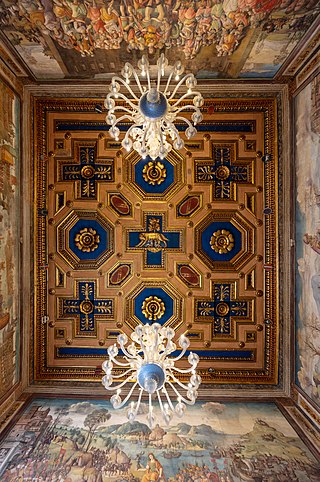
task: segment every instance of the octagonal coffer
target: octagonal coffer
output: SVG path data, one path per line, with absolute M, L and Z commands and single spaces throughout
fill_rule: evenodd
M 169 283 L 158 280 L 141 282 L 134 290 L 129 293 L 126 299 L 126 321 L 132 329 L 138 324 L 143 324 L 156 322 L 162 325 L 167 325 L 172 326 L 175 330 L 182 322 L 183 296 Z
M 95 269 L 100 267 L 114 252 L 114 227 L 100 212 L 84 210 L 73 210 L 57 227 L 57 251 L 68 264 L 72 268 L 77 270 L 86 269 Z
M 131 152 L 126 158 L 127 170 L 126 179 L 131 189 L 135 191 L 141 199 L 167 199 L 173 196 L 182 186 L 185 181 L 183 168 L 184 160 L 180 153 L 172 150 L 165 159 L 162 160 L 159 158 L 154 161 L 150 158 L 142 159 L 136 152 Z
M 219 270 L 236 271 L 242 268 L 254 255 L 254 245 L 255 227 L 243 216 L 237 211 L 231 211 L 225 212 L 213 211 L 195 227 L 195 238 L 196 242 L 195 251 L 199 258 L 203 260 L 207 266 L 214 270 Z

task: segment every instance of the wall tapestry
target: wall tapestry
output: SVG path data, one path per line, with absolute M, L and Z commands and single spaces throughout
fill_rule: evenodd
M 184 421 L 174 416 L 169 427 L 160 423 L 151 431 L 144 418 L 142 404 L 140 420 L 132 423 L 126 422 L 125 409 L 115 412 L 105 400 L 35 399 L 22 415 L 0 446 L 0 476 L 2 482 L 18 481 L 75 482 L 85 481 L 96 482 L 179 482 L 222 481 L 227 482 L 282 480 L 288 482 L 303 482 L 318 481 L 320 466 L 289 424 L 274 403 L 235 403 L 199 402 L 189 409 Z
M 259 77 L 272 78 L 277 72 L 319 13 L 317 0 L 286 0 L 280 1 L 234 0 L 230 1 L 198 0 L 192 1 L 168 0 L 164 2 L 139 0 L 113 0 L 109 2 L 98 0 L 75 1 L 69 0 L 2 0 L 0 8 L 0 18 L 4 40 L 11 43 L 12 48 L 36 78 L 61 78 L 65 77 L 102 78 L 111 72 L 118 72 L 125 61 L 133 59 L 143 51 L 150 56 L 157 55 L 161 49 L 166 49 L 171 61 L 176 56 L 182 56 L 194 72 L 198 71 L 200 77 Z
M 19 275 L 20 219 L 19 174 L 20 155 L 19 151 L 20 145 L 20 101 L 16 95 L 5 83 L 0 80 L 0 399 L 12 388 L 19 378 Z
M 107 347 L 114 343 L 120 332 L 130 335 L 137 325 L 155 322 L 176 329 L 177 337 L 184 332 L 190 339 L 190 348 L 200 355 L 200 374 L 206 383 L 278 384 L 277 245 L 277 201 L 276 191 L 277 155 L 275 131 L 276 103 L 274 98 L 248 99 L 206 100 L 203 107 L 204 119 L 195 138 L 186 142 L 186 148 L 181 151 L 172 150 L 164 160 L 143 159 L 134 151 L 127 153 L 108 135 L 105 114 L 96 113 L 97 99 L 37 99 L 35 103 L 35 174 L 36 183 L 35 200 L 36 274 L 34 336 L 34 380 L 41 383 L 53 380 L 101 381 L 101 364 L 106 356 Z M 129 125 L 123 124 L 121 130 L 121 138 Z
M 320 148 L 320 76 L 318 76 L 297 96 L 296 103 L 296 182 L 297 190 L 296 213 L 296 313 L 296 382 L 299 388 L 320 408 L 320 287 Z

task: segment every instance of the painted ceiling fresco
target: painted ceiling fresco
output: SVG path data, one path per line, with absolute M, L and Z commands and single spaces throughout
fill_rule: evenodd
M 277 216 L 276 181 L 277 163 L 276 140 L 276 106 L 273 98 L 246 100 L 233 99 L 214 101 L 207 99 L 203 108 L 204 119 L 195 138 L 181 151 L 172 150 L 165 160 L 142 159 L 136 152 L 125 153 L 121 148 L 121 141 L 114 141 L 108 134 L 104 115 L 95 111 L 98 100 L 60 99 L 37 99 L 35 105 L 36 132 L 35 147 L 36 201 L 35 236 L 36 288 L 34 376 L 36 382 L 47 383 L 53 380 L 101 381 L 101 364 L 106 357 L 107 347 L 114 344 L 119 333 L 131 334 L 136 325 L 155 322 L 174 328 L 178 336 L 185 332 L 191 341 L 191 349 L 200 355 L 199 371 L 205 383 L 277 384 L 278 349 L 277 278 Z M 121 138 L 129 125 L 122 124 Z
M 153 0 L 1 0 L 0 5 L 1 39 L 22 60 L 25 70 L 37 79 L 82 78 L 98 79 L 120 71 L 124 62 L 130 60 L 135 63 L 143 50 L 153 61 L 164 49 L 170 60 L 182 57 L 187 69 L 191 68 L 201 78 L 273 78 L 319 14 L 319 2 L 314 0 L 168 0 L 161 2 Z

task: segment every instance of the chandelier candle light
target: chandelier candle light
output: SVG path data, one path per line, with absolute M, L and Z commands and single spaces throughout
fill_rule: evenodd
M 197 132 L 195 127 L 203 118 L 200 109 L 204 102 L 202 95 L 199 91 L 194 90 L 197 84 L 197 80 L 193 74 L 189 73 L 180 78 L 184 70 L 181 61 L 177 61 L 173 67 L 168 65 L 168 61 L 162 53 L 157 62 L 157 80 L 151 80 L 150 66 L 147 58 L 143 56 L 138 62 L 138 71 L 129 63 L 125 63 L 124 67 L 121 72 L 123 78 L 117 76 L 113 77 L 109 88 L 110 92 L 105 99 L 105 106 L 108 111 L 106 118 L 107 124 L 111 126 L 108 133 L 118 142 L 120 134 L 119 123 L 124 122 L 133 123 L 128 129 L 122 142 L 122 147 L 129 152 L 133 148 L 144 160 L 148 155 L 154 162 L 157 158 L 164 159 L 173 147 L 177 150 L 181 150 L 184 146 L 184 142 L 181 138 L 175 125 L 176 121 L 186 124 L 185 134 L 188 139 L 192 138 Z M 130 86 L 130 81 L 133 78 L 141 94 L 137 95 Z M 194 111 L 191 116 L 191 121 L 180 115 L 184 111 Z M 161 80 L 165 75 L 169 71 L 167 82 L 161 85 Z M 193 104 L 184 105 L 184 101 L 193 97 Z M 126 102 L 116 106 L 116 99 L 121 99 Z M 121 93 L 121 86 L 126 89 L 125 93 Z M 182 89 L 187 92 L 181 94 Z M 120 116 L 116 117 L 116 111 Z M 180 97 L 175 100 L 176 95 Z
M 173 340 L 176 332 L 170 327 L 163 327 L 157 323 L 137 326 L 131 336 L 132 342 L 126 347 L 128 340 L 126 333 L 118 335 L 117 340 L 125 361 L 116 360 L 119 351 L 116 343 L 108 348 L 109 359 L 103 362 L 102 367 L 105 373 L 102 382 L 105 388 L 116 392 L 110 399 L 114 409 L 120 409 L 130 401 L 127 412 L 128 420 L 133 422 L 138 414 L 143 394 L 146 392 L 148 399 L 148 411 L 147 418 L 150 428 L 154 428 L 155 420 L 152 399 L 157 398 L 165 423 L 169 424 L 174 413 L 179 417 L 183 416 L 187 405 L 194 405 L 198 394 L 197 390 L 201 382 L 201 377 L 195 372 L 200 357 L 195 353 L 190 352 L 188 356 L 189 368 L 183 369 L 175 367 L 175 363 L 183 357 L 190 344 L 189 339 L 184 335 L 180 336 L 178 344 L 182 350 L 179 355 L 174 358 L 168 358 L 177 348 Z M 129 382 L 134 383 L 123 400 L 120 395 L 122 387 Z M 181 374 L 191 374 L 190 379 L 187 384 L 180 381 L 174 372 Z M 124 373 L 117 375 L 112 373 L 114 364 L 123 369 Z M 174 406 L 167 389 L 167 385 L 178 399 Z M 138 395 L 137 402 L 130 400 L 136 389 Z M 113 387 L 113 382 L 117 379 L 122 379 L 126 379 Z

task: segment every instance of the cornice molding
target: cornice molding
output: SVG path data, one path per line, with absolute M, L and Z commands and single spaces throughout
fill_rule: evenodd
M 199 388 L 198 393 L 198 400 L 220 398 L 226 399 L 245 398 L 255 400 L 268 398 L 280 398 L 287 397 L 287 393 L 281 389 L 261 388 L 250 389 L 250 387 L 246 388 L 242 385 L 240 391 L 239 388 L 221 388 L 217 387 Z M 60 396 L 83 395 L 85 389 L 87 390 L 90 386 L 90 396 L 101 396 L 106 399 L 109 399 L 104 387 L 80 384 L 82 386 L 75 386 L 69 381 L 68 386 L 54 385 L 50 381 L 50 385 L 39 386 L 35 385 L 31 385 L 25 389 L 24 393 L 37 394 L 55 394 L 59 393 Z M 126 394 L 125 389 L 122 394 Z
M 198 88 L 205 97 L 224 96 L 230 97 L 233 94 L 240 94 L 251 97 L 260 95 L 271 96 L 283 92 L 287 84 L 254 83 L 246 84 L 224 81 L 223 84 L 211 81 L 206 82 L 204 81 L 198 81 Z M 24 92 L 36 97 L 59 97 L 63 98 L 73 96 L 78 96 L 79 98 L 88 97 L 92 98 L 106 96 L 110 82 L 110 80 L 103 84 L 92 84 L 83 82 L 81 84 L 33 84 L 25 85 Z

